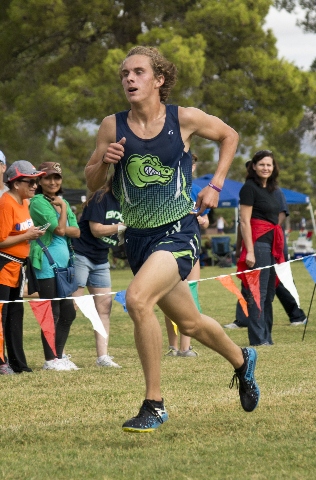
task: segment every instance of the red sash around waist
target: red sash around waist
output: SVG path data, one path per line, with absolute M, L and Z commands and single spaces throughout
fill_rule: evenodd
M 258 238 L 272 230 L 274 230 L 274 237 L 272 247 L 272 254 L 275 258 L 277 263 L 282 263 L 285 261 L 283 253 L 284 244 L 284 240 L 283 231 L 280 225 L 274 225 L 267 221 L 256 219 L 251 219 L 252 235 L 253 245 L 257 240 Z M 242 272 L 249 269 L 245 261 L 247 253 L 244 241 L 242 241 L 242 249 L 240 258 L 237 264 L 237 272 Z M 245 275 L 239 275 L 246 287 L 248 283 L 245 276 Z

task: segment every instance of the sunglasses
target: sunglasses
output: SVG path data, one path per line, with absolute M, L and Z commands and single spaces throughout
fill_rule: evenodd
M 38 179 L 32 179 L 28 180 L 18 180 L 21 182 L 28 183 L 30 187 L 37 186 L 38 184 Z

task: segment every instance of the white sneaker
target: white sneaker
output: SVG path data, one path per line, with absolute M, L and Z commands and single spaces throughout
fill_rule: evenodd
M 224 328 L 233 329 L 238 329 L 243 328 L 234 323 L 229 323 L 231 324 L 224 325 Z
M 307 319 L 306 317 L 304 321 L 292 322 L 291 321 L 291 326 L 304 325 L 307 323 Z
M 45 361 L 45 362 L 43 366 L 43 370 L 54 370 L 58 371 L 67 370 L 71 370 L 65 366 L 62 360 L 56 358 L 53 360 Z
M 96 365 L 100 367 L 111 367 L 122 368 L 121 366 L 112 361 L 112 358 L 115 358 L 108 355 L 102 355 L 104 356 L 100 356 L 96 361 Z
M 79 370 L 80 368 L 78 367 L 70 360 L 71 356 L 70 354 L 67 355 L 63 354 L 62 360 L 61 360 L 66 367 L 70 367 L 66 369 L 73 370 Z

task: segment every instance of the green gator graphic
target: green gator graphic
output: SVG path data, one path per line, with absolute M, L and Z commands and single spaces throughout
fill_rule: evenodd
M 135 154 L 128 158 L 126 165 L 126 174 L 130 183 L 139 188 L 144 188 L 152 184 L 168 185 L 172 180 L 175 169 L 162 165 L 158 157 L 149 155 L 142 156 Z

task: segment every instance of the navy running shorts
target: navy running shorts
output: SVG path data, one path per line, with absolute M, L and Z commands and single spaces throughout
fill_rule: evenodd
M 129 263 L 134 275 L 138 272 L 141 267 L 152 253 L 161 250 L 166 251 L 170 251 L 173 255 L 177 262 L 180 276 L 185 281 L 199 257 L 201 242 L 201 235 L 199 225 L 195 215 L 190 214 L 185 217 L 175 222 L 154 228 L 146 229 L 139 229 L 128 227 L 125 232 L 125 247 Z

